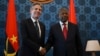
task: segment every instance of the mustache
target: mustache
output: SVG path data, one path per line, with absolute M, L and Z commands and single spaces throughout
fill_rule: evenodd
M 62 17 L 61 19 L 66 19 L 66 17 Z

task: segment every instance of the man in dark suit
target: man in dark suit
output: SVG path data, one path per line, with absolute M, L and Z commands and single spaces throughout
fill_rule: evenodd
M 59 12 L 59 17 L 60 21 L 52 26 L 51 26 L 50 30 L 49 37 L 45 46 L 44 53 L 47 52 L 48 52 L 48 51 L 53 45 L 53 50 L 54 48 L 53 52 L 53 56 L 83 56 L 83 50 L 81 42 L 79 35 L 79 33 L 78 26 L 70 22 L 68 22 L 68 10 L 65 8 L 61 8 Z
M 36 3 L 33 5 L 32 6 L 30 9 L 31 18 L 23 20 L 22 22 L 21 20 L 21 30 L 22 40 L 22 44 L 20 52 L 20 56 L 42 56 L 40 52 L 42 51 L 40 50 L 44 47 L 45 33 L 45 27 L 43 23 L 39 21 L 39 18 L 42 12 L 42 8 L 41 4 L 37 3 Z

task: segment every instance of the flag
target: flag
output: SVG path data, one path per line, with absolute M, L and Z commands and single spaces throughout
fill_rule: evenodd
M 69 9 L 69 21 L 73 23 L 73 24 L 77 24 L 76 16 L 75 7 L 74 8 L 75 4 L 74 6 L 74 0 L 70 0 Z
M 17 24 L 16 13 L 14 0 L 9 0 L 8 3 L 7 17 L 6 20 L 6 40 L 7 38 L 6 43 L 6 49 L 4 50 L 5 56 L 15 56 L 17 51 L 18 51 L 19 47 L 18 38 L 18 33 Z M 12 48 L 14 51 L 15 52 L 11 54 L 11 52 L 9 55 L 8 51 L 9 49 L 7 48 Z M 11 45 L 11 47 L 8 46 Z

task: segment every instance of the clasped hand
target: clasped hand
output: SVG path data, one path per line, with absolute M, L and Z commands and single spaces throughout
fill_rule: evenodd
M 40 55 L 45 55 L 46 53 L 46 49 L 45 48 L 41 48 L 40 53 Z

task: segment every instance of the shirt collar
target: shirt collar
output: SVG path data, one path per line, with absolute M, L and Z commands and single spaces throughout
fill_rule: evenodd
M 38 20 L 35 20 L 32 16 L 31 19 L 34 23 L 35 22 L 37 21 L 38 23 Z
M 61 21 L 59 21 L 62 26 L 63 24 L 63 22 Z M 68 21 L 66 21 L 65 24 L 68 25 Z

